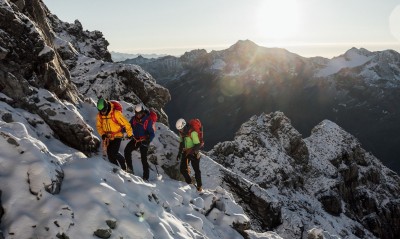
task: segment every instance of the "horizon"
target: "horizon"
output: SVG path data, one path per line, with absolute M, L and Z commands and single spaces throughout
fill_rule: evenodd
M 306 2 L 295 0 L 274 1 L 270 0 L 255 0 L 252 4 L 239 0 L 228 1 L 224 0 L 196 2 L 182 2 L 178 0 L 173 0 L 166 2 L 158 0 L 150 2 L 120 0 L 117 4 L 103 0 L 89 0 L 82 2 L 77 0 L 63 1 L 42 0 L 53 14 L 57 15 L 60 20 L 72 23 L 77 19 L 82 23 L 83 29 L 91 31 L 98 30 L 102 32 L 106 40 L 111 44 L 107 47 L 109 51 L 131 54 L 163 54 L 178 56 L 195 49 L 204 49 L 208 52 L 226 49 L 240 40 L 248 39 L 260 46 L 271 48 L 278 47 L 305 57 L 313 57 L 320 56 L 328 58 L 334 57 L 342 54 L 353 47 L 358 48 L 364 48 L 370 51 L 380 51 L 390 49 L 400 52 L 400 3 L 395 0 L 380 2 L 372 0 L 358 0 L 346 1 L 328 0 L 323 2 L 316 0 L 310 0 Z M 208 13 L 206 18 L 203 13 Z
M 388 47 L 385 48 L 385 44 L 377 45 L 371 44 L 369 48 L 363 47 L 356 47 L 350 43 L 347 45 L 341 45 L 337 46 L 332 43 L 332 45 L 306 45 L 302 46 L 282 47 L 277 46 L 275 47 L 262 46 L 252 41 L 260 47 L 273 48 L 278 48 L 285 49 L 292 53 L 300 55 L 300 56 L 308 58 L 315 57 L 333 58 L 345 54 L 349 50 L 353 48 L 361 49 L 363 48 L 369 51 L 373 52 L 377 51 L 394 50 L 400 54 L 400 49 L 395 49 Z M 195 50 L 204 49 L 209 53 L 213 51 L 221 51 L 227 49 L 236 43 L 236 42 L 226 46 L 213 47 L 215 48 L 210 47 L 180 48 L 175 49 L 176 54 L 167 53 L 175 50 L 171 49 L 158 49 L 158 51 L 153 51 L 149 50 L 148 52 L 139 50 L 132 52 L 123 52 L 112 50 L 108 50 L 112 53 L 124 54 L 135 55 L 149 55 L 170 56 L 179 57 L 183 55 L 184 53 L 189 52 Z M 301 47 L 320 48 L 332 53 L 329 55 L 320 56 L 322 55 L 309 55 L 299 54 L 295 49 Z M 328 48 L 334 48 L 330 52 Z M 237 41 L 244 40 L 245 39 L 241 39 Z M 180 51 L 185 50 L 182 52 Z

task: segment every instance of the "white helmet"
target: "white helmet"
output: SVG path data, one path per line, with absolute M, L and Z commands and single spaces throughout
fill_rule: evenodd
M 182 118 L 178 119 L 176 123 L 176 127 L 178 130 L 182 130 L 185 126 L 186 125 L 186 121 Z
M 143 108 L 142 104 L 139 104 L 135 106 L 135 112 L 138 113 L 142 111 L 143 109 Z

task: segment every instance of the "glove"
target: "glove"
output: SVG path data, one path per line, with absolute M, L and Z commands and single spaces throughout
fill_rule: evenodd
M 185 156 L 189 156 L 189 155 L 193 154 L 193 150 L 192 149 L 188 149 L 190 150 L 185 151 Z
M 107 134 L 103 134 L 101 137 L 103 141 L 104 140 L 107 138 Z

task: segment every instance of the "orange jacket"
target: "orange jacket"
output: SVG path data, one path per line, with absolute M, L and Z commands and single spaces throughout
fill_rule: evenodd
M 116 138 L 121 138 L 123 137 L 122 128 L 124 127 L 128 136 L 132 136 L 132 130 L 131 125 L 125 117 L 120 111 L 116 110 L 114 110 L 114 108 L 113 104 L 110 104 L 111 108 L 110 112 L 106 115 L 102 115 L 99 113 L 97 114 L 96 123 L 96 127 L 99 134 L 101 136 L 104 134 L 109 134 L 111 139 Z M 114 118 L 115 119 L 116 122 L 114 122 Z M 114 117 L 113 116 L 114 113 Z

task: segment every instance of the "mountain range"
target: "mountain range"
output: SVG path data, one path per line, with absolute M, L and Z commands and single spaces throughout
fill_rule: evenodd
M 85 31 L 78 19 L 73 23 L 62 22 L 39 0 L 12 1 L 0 0 L 0 15 L 4 18 L 0 23 L 0 238 L 139 238 L 143 239 L 164 238 L 229 239 L 334 238 L 398 238 L 400 234 L 399 222 L 400 208 L 400 178 L 396 173 L 384 165 L 372 154 L 365 150 L 358 140 L 335 122 L 325 119 L 314 124 L 308 137 L 303 137 L 285 112 L 258 113 L 244 119 L 230 140 L 218 142 L 211 150 L 201 152 L 200 167 L 202 171 L 204 192 L 199 194 L 194 187 L 183 182 L 176 159 L 179 142 L 177 134 L 167 124 L 171 116 L 163 110 L 176 96 L 156 81 L 151 74 L 139 66 L 112 62 L 111 55 L 107 50 L 108 42 L 99 31 Z M 101 155 L 100 138 L 95 129 L 97 109 L 96 102 L 99 96 L 120 101 L 125 117 L 132 118 L 134 106 L 139 103 L 155 110 L 159 117 L 156 127 L 156 135 L 149 148 L 150 182 L 143 182 L 139 152 L 133 152 L 134 174 L 126 173 Z M 223 104 L 239 95 L 252 93 L 259 87 L 259 98 L 265 92 L 258 86 L 269 83 L 260 80 L 256 74 L 245 82 L 251 88 L 237 87 L 242 81 L 234 74 L 241 74 L 241 65 L 233 65 L 227 68 L 221 60 L 212 65 L 215 70 L 230 69 L 232 77 L 223 82 L 224 90 L 210 89 L 220 93 L 219 104 Z M 270 65 L 270 75 L 275 77 L 269 86 L 277 88 L 294 84 L 280 76 L 280 68 Z M 196 56 L 209 54 L 201 50 L 185 54 L 187 62 L 206 67 L 210 63 Z M 253 55 L 252 48 L 238 50 L 235 46 L 231 52 L 235 57 Z M 297 61 L 291 62 L 308 74 L 308 68 Z M 290 75 L 295 78 L 298 70 L 290 68 Z M 321 66 L 320 77 L 328 73 Z M 293 54 L 280 50 L 282 57 Z M 210 74 L 204 74 L 204 80 L 209 81 Z M 228 115 L 235 116 L 235 111 L 226 111 Z M 193 96 L 199 93 L 190 87 Z M 277 58 L 274 62 L 286 65 Z M 191 102 L 198 104 L 195 100 L 188 97 Z M 127 145 L 124 140 L 121 150 Z
M 111 57 L 114 62 L 118 62 L 123 61 L 129 59 L 140 57 L 148 58 L 149 59 L 163 57 L 167 55 L 163 54 L 137 54 L 125 53 L 110 51 Z
M 139 65 L 153 76 L 158 83 L 168 88 L 173 99 L 165 106 L 171 125 L 180 117 L 190 118 L 194 117 L 202 119 L 207 137 L 206 148 L 210 149 L 220 141 L 231 140 L 242 123 L 255 114 L 274 112 L 278 110 L 283 112 L 292 120 L 293 124 L 304 136 L 308 136 L 312 128 L 322 120 L 328 119 L 336 123 L 358 138 L 366 149 L 378 157 L 389 167 L 399 173 L 400 163 L 398 159 L 400 138 L 400 65 L 400 54 L 392 50 L 373 52 L 363 49 L 352 48 L 342 55 L 329 59 L 319 57 L 305 58 L 284 49 L 260 47 L 249 40 L 241 40 L 225 50 L 207 52 L 203 50 L 193 50 L 180 57 L 168 56 L 156 59 L 145 59 L 140 57 L 123 61 L 126 63 Z

